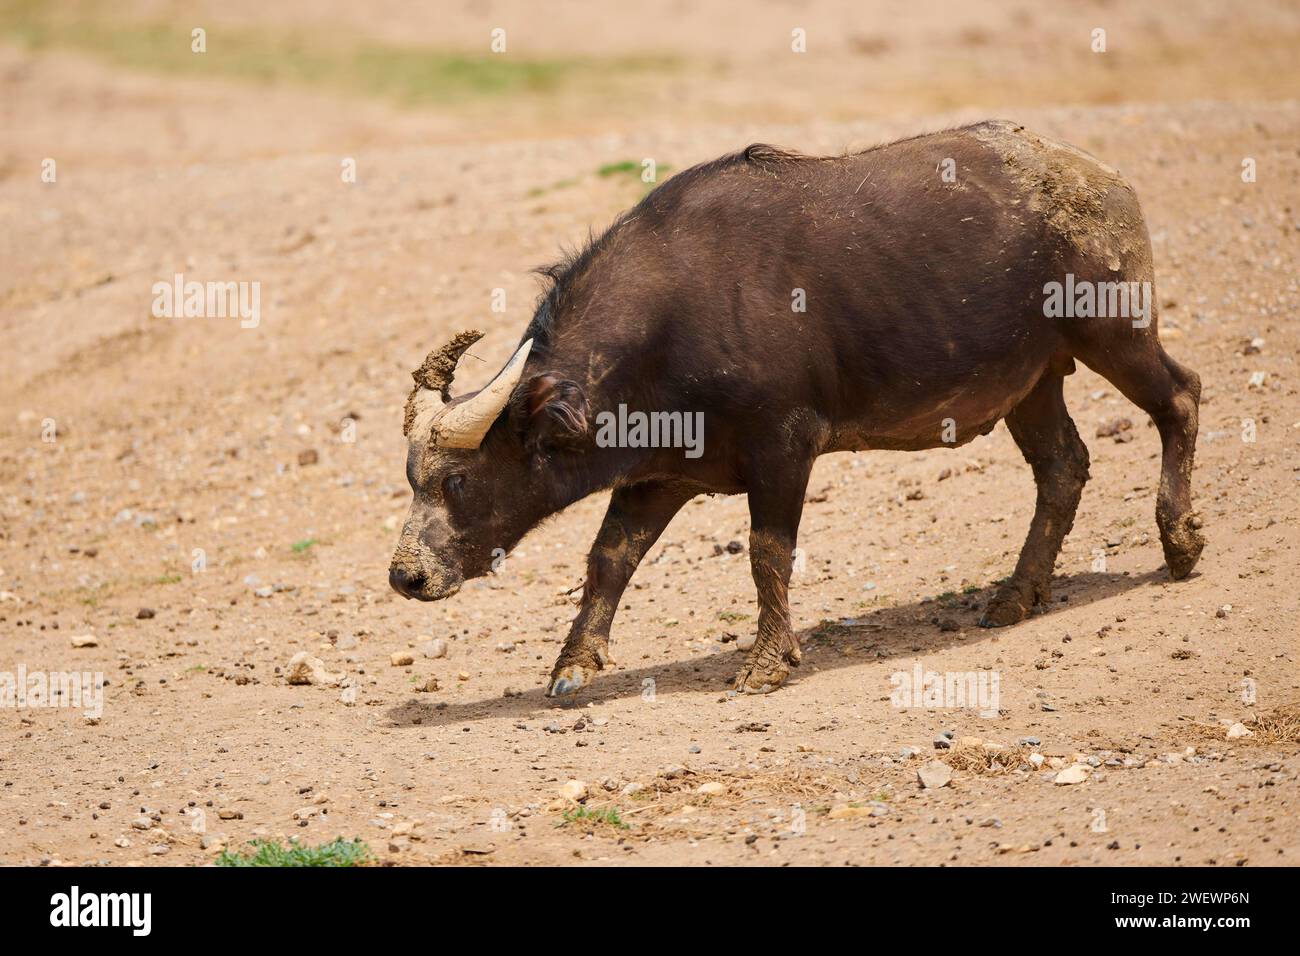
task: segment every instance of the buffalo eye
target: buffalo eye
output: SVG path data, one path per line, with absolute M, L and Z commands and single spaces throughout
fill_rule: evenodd
M 448 498 L 456 498 L 462 493 L 464 485 L 464 475 L 452 474 L 443 479 L 442 484 L 443 495 Z

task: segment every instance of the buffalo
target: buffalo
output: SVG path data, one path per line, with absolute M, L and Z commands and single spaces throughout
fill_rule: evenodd
M 590 554 L 579 608 L 545 691 L 556 697 L 586 688 L 608 663 L 612 619 L 634 570 L 680 508 L 696 494 L 747 494 L 751 519 L 749 553 L 759 606 L 756 639 L 734 682 L 740 692 L 765 692 L 781 686 L 802 654 L 790 620 L 787 592 L 807 481 L 816 457 L 830 452 L 958 447 L 1004 421 L 1036 478 L 1037 503 L 1018 563 L 984 608 L 981 626 L 1013 625 L 1049 599 L 1054 563 L 1089 476 L 1089 456 L 1063 401 L 1063 382 L 1081 360 L 1153 418 L 1164 448 L 1155 515 L 1170 576 L 1186 578 L 1204 547 L 1190 489 L 1200 392 L 1199 376 L 1167 355 L 1158 339 L 1151 246 L 1135 192 L 1116 170 L 1084 152 L 1005 121 L 991 121 L 824 159 L 758 144 L 670 177 L 577 254 L 543 271 L 549 283 L 512 359 L 486 387 L 470 395 L 450 395 L 455 364 L 481 333 L 463 332 L 421 364 L 405 410 L 406 471 L 415 496 L 389 571 L 391 586 L 406 597 L 429 601 L 451 597 L 465 580 L 482 576 L 537 523 L 596 491 L 611 491 L 607 512 Z M 597 426 L 617 409 L 701 423 L 694 455 L 673 442 L 646 442 Z

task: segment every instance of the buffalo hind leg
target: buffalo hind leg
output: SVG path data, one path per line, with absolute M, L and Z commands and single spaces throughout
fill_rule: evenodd
M 1012 576 L 994 595 L 979 623 L 985 627 L 1007 626 L 1027 618 L 1035 604 L 1050 601 L 1050 580 L 1062 542 L 1071 529 L 1083 489 L 1088 477 L 1089 455 L 1064 404 L 1062 375 L 1050 369 L 1032 390 L 1006 417 L 1007 426 L 1033 472 L 1037 490 L 1036 508 L 1024 546 Z
M 668 485 L 647 483 L 614 489 L 602 524 L 589 555 L 585 582 L 579 611 L 551 674 L 545 693 L 549 698 L 573 694 L 592 683 L 597 672 L 611 661 L 608 648 L 611 624 L 624 591 L 639 563 L 691 494 Z
M 756 588 L 759 607 L 756 641 L 735 679 L 734 688 L 740 693 L 765 693 L 780 687 L 788 677 L 790 666 L 800 664 L 801 652 L 791 626 L 788 601 L 788 589 L 802 508 L 811 462 L 787 461 L 775 467 L 761 469 L 762 477 L 748 484 L 748 497 L 751 520 L 750 545 L 751 569 Z
M 1080 352 L 1079 358 L 1115 385 L 1126 397 L 1150 416 L 1157 427 L 1162 443 L 1162 466 L 1156 506 L 1156 519 L 1169 572 L 1173 580 L 1182 580 L 1193 570 L 1205 545 L 1205 539 L 1197 529 L 1197 521 L 1191 505 L 1191 480 L 1197 431 L 1201 383 L 1197 373 L 1177 362 L 1165 352 L 1151 330 L 1141 330 L 1126 349 L 1104 348 Z

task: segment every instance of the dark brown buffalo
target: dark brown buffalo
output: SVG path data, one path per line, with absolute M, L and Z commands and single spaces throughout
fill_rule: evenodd
M 423 601 L 449 597 L 466 579 L 483 575 L 538 522 L 595 491 L 612 490 L 606 517 L 590 554 L 581 607 L 551 675 L 548 695 L 575 693 L 609 662 L 610 623 L 634 569 L 684 503 L 699 493 L 747 493 L 751 517 L 750 556 L 760 609 L 756 642 L 735 681 L 737 689 L 756 693 L 779 687 L 801 655 L 789 618 L 787 590 L 806 486 L 815 458 L 827 452 L 960 446 L 1005 420 L 1037 480 L 1037 504 L 1019 562 L 983 612 L 986 627 L 1015 624 L 1048 599 L 1054 562 L 1088 477 L 1089 456 L 1063 404 L 1062 379 L 1084 361 L 1154 419 L 1164 447 L 1156 516 L 1170 574 L 1178 580 L 1192 571 L 1204 544 L 1191 510 L 1190 481 L 1198 418 L 1200 379 L 1161 348 L 1151 296 L 1145 317 L 1059 317 L 1047 301 L 1050 284 L 1153 283 L 1151 249 L 1136 195 L 1117 172 L 1087 154 L 1005 122 L 989 122 L 831 158 L 810 158 L 759 145 L 683 172 L 656 189 L 576 257 L 547 271 L 551 281 L 511 365 L 480 393 L 452 398 L 448 390 L 457 359 L 478 336 L 466 333 L 425 360 L 407 407 L 408 477 L 416 495 L 389 573 L 395 590 Z M 703 455 L 688 458 L 682 448 L 606 447 L 596 441 L 596 417 L 623 405 L 629 410 L 704 413 Z

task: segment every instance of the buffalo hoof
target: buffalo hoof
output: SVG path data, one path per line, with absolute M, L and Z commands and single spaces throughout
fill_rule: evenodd
M 1029 616 L 1030 610 L 1015 592 L 997 594 L 990 602 L 978 623 L 980 627 L 987 628 L 1004 627 L 1020 622 Z
M 545 697 L 555 698 L 573 695 L 593 682 L 597 672 L 581 665 L 571 665 L 560 669 L 552 676 L 545 691 Z
M 769 670 L 759 670 L 746 666 L 738 675 L 735 680 L 734 687 L 737 693 L 752 694 L 764 694 L 772 692 L 781 686 L 788 677 L 789 669 L 783 665 L 781 667 Z
M 1162 536 L 1162 543 L 1168 569 L 1173 580 L 1181 580 L 1187 577 L 1196 565 L 1206 543 L 1204 536 L 1194 527 L 1191 515 L 1184 517 L 1172 528 Z
M 752 694 L 764 694 L 772 692 L 784 684 L 791 670 L 784 661 L 773 666 L 767 663 L 747 661 L 735 679 L 734 688 L 737 693 Z

